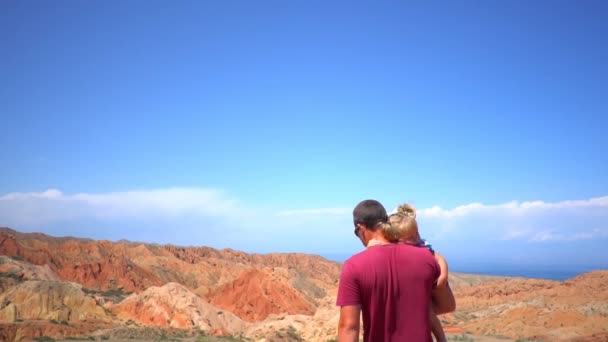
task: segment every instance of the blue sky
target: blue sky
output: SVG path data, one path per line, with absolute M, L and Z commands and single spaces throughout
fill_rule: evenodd
M 0 223 L 22 231 L 39 231 L 51 234 L 236 248 L 252 252 L 293 251 L 347 256 L 362 249 L 352 234 L 350 212 L 361 199 L 376 198 L 390 209 L 407 200 L 420 209 L 421 231 L 458 264 L 477 260 L 557 262 L 606 265 L 608 234 L 608 101 L 608 43 L 608 4 L 603 1 L 460 1 L 456 2 L 312 1 L 76 1 L 42 2 L 12 0 L 0 2 L 0 97 L 1 133 Z

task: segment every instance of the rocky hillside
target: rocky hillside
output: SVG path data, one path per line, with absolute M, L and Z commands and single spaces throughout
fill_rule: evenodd
M 322 298 L 324 289 L 335 287 L 339 275 L 340 265 L 317 256 L 301 254 L 249 254 L 228 249 L 220 250 L 204 247 L 183 247 L 125 242 L 118 243 L 70 238 L 55 238 L 36 233 L 30 234 L 23 234 L 7 228 L 0 228 L 0 255 L 14 256 L 34 265 L 47 266 L 62 280 L 76 282 L 89 289 L 104 290 L 121 288 L 126 291 L 140 291 L 152 286 L 161 286 L 170 282 L 180 283 L 201 295 L 206 295 L 209 291 L 238 278 L 243 271 L 254 269 L 279 267 L 287 270 L 289 279 L 294 282 L 305 281 L 301 290 L 313 298 Z
M 305 294 L 294 288 L 289 282 L 289 274 L 285 271 L 281 272 L 265 269 L 253 269 L 241 273 L 237 279 L 221 286 L 208 295 L 211 304 L 230 311 L 251 322 L 262 320 L 266 318 L 271 314 L 303 314 L 312 315 L 315 311 L 314 300 L 308 301 Z
M 21 341 L 48 336 L 56 339 L 77 337 L 105 340 L 150 340 L 182 337 L 183 341 L 208 340 L 201 335 L 240 336 L 245 340 L 262 341 L 327 341 L 335 338 L 339 312 L 335 305 L 337 285 L 341 265 L 313 255 L 297 254 L 249 254 L 232 250 L 217 250 L 206 247 L 184 247 L 124 242 L 118 243 L 71 238 L 56 238 L 40 234 L 23 234 L 7 228 L 0 228 L 0 341 Z M 457 297 L 458 311 L 441 317 L 446 330 L 453 340 L 504 341 L 520 339 L 591 341 L 608 341 L 608 271 L 596 271 L 561 282 L 543 280 L 458 274 L 451 274 L 450 281 Z
M 469 287 L 460 287 L 455 290 L 458 302 L 458 312 L 444 317 L 444 321 L 476 334 L 489 335 L 499 335 L 546 340 L 551 341 L 559 339 L 572 339 L 585 336 L 589 338 L 608 331 L 608 271 L 596 271 L 572 278 L 563 282 L 520 278 L 495 280 Z
M 192 292 L 181 284 L 175 283 L 169 283 L 159 287 L 151 287 L 138 294 L 132 294 L 119 303 L 111 307 L 111 311 L 117 314 L 123 320 L 131 320 L 149 326 L 171 327 L 184 329 L 197 328 L 217 334 L 229 334 L 242 333 L 246 325 L 244 321 L 229 311 L 220 310 Z

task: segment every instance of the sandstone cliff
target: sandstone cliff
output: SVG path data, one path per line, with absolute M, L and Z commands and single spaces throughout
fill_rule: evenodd
M 64 282 L 31 280 L 13 286 L 0 294 L 0 322 L 8 323 L 20 320 L 52 320 L 60 322 L 76 322 L 84 320 L 103 321 L 111 320 L 100 305 L 92 298 L 86 295 L 78 284 Z
M 161 287 L 151 287 L 139 294 L 132 294 L 119 304 L 112 306 L 111 310 L 124 320 L 132 320 L 146 325 L 166 327 L 185 328 L 196 328 L 210 332 L 217 332 L 228 335 L 241 333 L 247 324 L 232 313 L 218 308 L 206 302 L 182 285 L 175 283 L 169 283 Z

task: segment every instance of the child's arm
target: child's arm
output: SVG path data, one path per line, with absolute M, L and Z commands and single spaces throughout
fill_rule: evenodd
M 446 260 L 440 254 L 436 253 L 435 254 L 436 259 L 440 267 L 440 274 L 437 282 L 437 286 L 433 290 L 433 300 L 432 305 L 436 314 L 442 314 L 454 311 L 456 307 L 456 302 L 452 291 L 449 285 L 448 278 L 448 269 Z
M 437 282 L 437 286 L 442 286 L 448 283 L 448 265 L 446 260 L 443 256 L 436 252 L 435 251 L 434 255 L 438 264 L 439 264 L 440 270 L 440 275 Z
M 431 304 L 428 311 L 430 324 L 431 324 L 431 330 L 434 337 L 437 342 L 447 342 L 447 341 L 442 325 L 440 321 L 435 313 Z

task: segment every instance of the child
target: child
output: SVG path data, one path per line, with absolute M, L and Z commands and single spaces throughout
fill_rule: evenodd
M 428 242 L 420 238 L 416 221 L 416 211 L 410 204 L 403 204 L 397 208 L 397 212 L 389 216 L 390 228 L 383 230 L 384 235 L 387 240 L 391 242 L 397 242 L 399 241 L 416 246 L 428 248 L 438 262 L 440 269 L 440 275 L 437 282 L 437 286 L 446 286 L 448 278 L 448 268 L 447 263 L 444 257 L 434 251 Z M 431 329 L 436 341 L 441 342 L 447 341 L 441 324 L 431 305 L 429 309 L 429 319 L 431 323 Z

